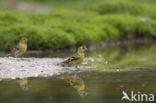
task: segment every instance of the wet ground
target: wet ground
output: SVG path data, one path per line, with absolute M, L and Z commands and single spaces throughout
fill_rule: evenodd
M 143 94 L 145 93 L 148 94 L 156 94 L 156 84 L 155 80 L 156 76 L 156 71 L 143 70 L 145 71 L 114 72 L 110 73 L 110 72 L 89 71 L 77 73 L 78 72 L 60 74 L 60 75 L 49 77 L 41 77 L 35 78 L 35 77 L 11 80 L 1 80 L 0 83 L 0 102 L 3 103 L 121 103 L 122 93 L 123 91 L 127 93 L 129 96 L 132 91 L 137 94 L 139 92 Z M 129 102 L 128 100 L 124 100 L 122 102 L 126 103 L 130 103 Z M 138 103 L 146 103 L 144 102 L 136 102 Z
M 66 59 L 58 58 L 18 58 L 8 57 L 10 58 L 5 57 L 4 58 L 0 58 L 0 78 L 3 79 L 10 79 L 8 78 L 14 79 L 18 78 L 33 77 L 38 77 L 38 76 L 42 77 L 46 77 L 50 76 L 57 75 L 67 72 L 76 71 L 78 72 L 87 70 L 91 68 L 93 68 L 93 66 L 80 66 L 76 68 L 75 66 L 71 67 L 64 67 L 57 65 Z

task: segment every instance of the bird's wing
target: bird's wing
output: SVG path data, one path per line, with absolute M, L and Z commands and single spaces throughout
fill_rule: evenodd
M 16 56 L 18 53 L 20 49 L 20 45 L 19 44 L 17 45 L 11 50 L 10 55 L 12 56 Z
M 76 53 L 75 54 L 66 60 L 60 63 L 59 65 L 65 66 L 66 65 L 70 66 L 73 62 L 79 60 L 81 56 L 80 54 Z
M 17 45 L 11 50 L 9 54 L 5 55 L 8 57 L 11 56 L 15 56 L 16 54 L 20 49 L 20 45 L 19 44 Z
M 20 45 L 16 45 L 12 50 L 11 53 L 14 53 L 18 51 L 19 49 L 20 51 Z
M 71 82 L 73 86 L 80 85 L 80 82 L 75 80 L 70 80 L 70 84 Z
M 69 62 L 74 61 L 80 59 L 80 55 L 76 54 L 74 54 L 74 55 L 67 59 L 66 62 Z

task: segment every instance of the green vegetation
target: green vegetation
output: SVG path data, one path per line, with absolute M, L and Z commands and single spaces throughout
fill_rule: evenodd
M 151 0 L 148 1 L 150 2 L 139 0 L 135 2 L 131 0 L 126 1 L 122 0 L 115 1 L 111 0 L 102 1 L 100 0 L 95 1 L 93 0 L 86 0 L 85 3 L 80 0 L 80 1 L 72 1 L 68 0 L 67 2 L 70 2 L 70 4 L 66 3 L 64 5 L 62 0 L 58 1 L 52 0 L 53 1 L 45 0 L 44 4 L 51 5 L 54 1 L 56 5 L 57 3 L 57 7 L 55 6 L 51 9 L 55 8 L 50 14 L 35 14 L 17 11 L 0 11 L 0 29 L 1 27 L 0 34 L 0 50 L 7 50 L 11 48 L 20 38 L 24 36 L 29 39 L 29 45 L 28 43 L 29 50 L 38 50 L 43 49 L 41 50 L 50 49 L 55 50 L 69 48 L 73 48 L 80 45 L 85 45 L 87 46 L 95 44 L 99 44 L 102 42 L 108 42 L 120 40 L 127 40 L 137 38 L 145 39 L 143 38 L 152 39 L 156 37 L 152 34 L 151 27 L 150 29 L 149 24 L 155 32 L 156 28 L 156 17 L 155 12 L 156 8 L 155 6 L 155 2 Z M 141 19 L 145 17 L 150 21 L 145 23 L 141 22 Z M 68 7 L 72 4 L 76 6 L 74 9 Z M 33 0 L 38 1 L 42 3 L 42 0 Z M 80 2 L 84 3 L 83 6 Z

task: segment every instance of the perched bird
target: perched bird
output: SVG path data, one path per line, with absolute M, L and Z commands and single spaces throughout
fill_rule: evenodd
M 85 53 L 86 49 L 85 47 L 80 46 L 75 54 L 66 60 L 60 63 L 61 66 L 68 66 L 68 67 L 76 65 L 77 67 L 77 65 L 82 63 L 85 57 Z
M 19 43 L 15 46 L 7 56 L 8 58 L 10 56 L 15 57 L 22 56 L 20 55 L 24 54 L 27 49 L 27 45 L 28 39 L 25 37 L 21 39 Z

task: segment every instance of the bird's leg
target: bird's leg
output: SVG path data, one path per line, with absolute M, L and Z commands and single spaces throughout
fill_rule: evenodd
M 21 57 L 20 59 L 23 61 L 24 59 Z
M 20 61 L 22 59 L 20 58 L 16 55 L 15 58 L 17 58 L 17 61 Z
M 79 67 L 76 65 L 77 72 L 78 71 L 80 71 Z
M 21 56 L 18 58 L 23 61 L 25 59 Z

